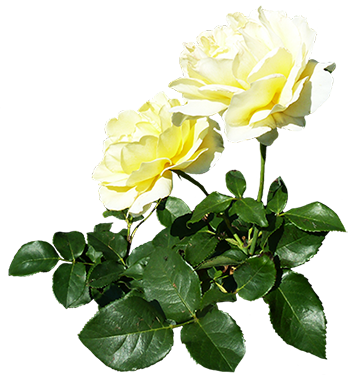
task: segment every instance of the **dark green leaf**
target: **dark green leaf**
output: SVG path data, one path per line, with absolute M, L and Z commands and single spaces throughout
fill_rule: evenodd
M 282 233 L 279 241 L 276 246 L 275 253 L 279 257 L 282 268 L 291 268 L 296 267 L 310 260 L 318 251 L 327 233 L 325 232 L 307 232 L 297 228 L 293 223 L 286 223 L 282 229 Z
M 205 260 L 209 256 L 213 253 L 219 241 L 214 235 L 208 232 L 200 231 L 193 235 L 194 236 L 186 237 L 183 241 L 183 247 L 185 254 L 185 258 L 192 266 L 196 266 Z M 177 249 L 180 247 L 177 245 Z
M 268 254 L 263 253 L 263 254 L 249 258 L 234 271 L 233 276 L 237 284 L 237 293 L 243 298 L 250 301 L 255 300 L 265 295 L 274 285 L 276 278 L 276 268 L 274 263 Z
M 287 189 L 281 177 L 277 179 L 271 184 L 267 198 L 267 209 L 277 214 L 280 214 L 284 209 L 286 205 L 288 197 L 288 194 Z
M 262 228 L 262 234 L 261 238 L 260 243 L 261 248 L 264 249 L 268 241 L 272 234 L 278 230 L 282 225 L 284 220 L 283 217 L 278 216 L 273 214 L 270 214 L 266 215 L 269 226 L 265 228 Z
M 239 327 L 236 323 L 227 313 L 214 309 L 204 316 L 194 322 L 183 327 L 181 333 L 181 340 L 186 346 L 189 352 L 196 362 L 209 369 L 227 372 L 233 372 L 242 359 L 245 353 L 245 346 L 243 336 Z
M 218 213 L 226 210 L 229 206 L 233 199 L 232 197 L 221 194 L 217 192 L 214 192 L 209 195 L 201 202 L 196 206 L 191 219 L 190 218 L 189 223 L 194 223 L 199 221 L 204 218 L 204 216 L 210 213 Z
M 161 231 L 153 238 L 152 243 L 155 248 L 160 247 L 164 248 L 168 247 L 172 248 L 174 245 L 180 241 L 179 237 L 173 236 L 171 233 L 171 228 L 169 227 L 167 228 L 166 228 Z
M 113 224 L 114 223 L 103 223 L 95 225 L 94 230 L 94 232 L 97 232 L 110 231 Z
M 150 260 L 144 271 L 143 280 L 144 289 L 146 297 L 150 300 L 156 299 L 160 304 L 167 318 L 180 322 L 187 320 L 194 315 L 199 306 L 201 295 L 200 282 L 198 276 L 190 265 L 184 261 L 178 253 L 168 248 L 159 248 L 150 255 Z
M 169 196 L 162 200 L 159 204 L 156 212 L 159 220 L 161 224 L 167 227 L 171 226 L 174 220 L 178 217 L 182 216 L 186 214 L 191 213 L 191 211 L 187 204 L 182 200 L 175 197 Z
M 299 228 L 303 230 L 314 232 L 329 231 L 345 231 L 344 227 L 336 213 L 326 206 L 319 202 L 315 202 L 298 208 L 291 209 L 285 213 L 286 217 L 294 224 Z
M 277 333 L 286 343 L 306 352 L 310 353 L 321 358 L 326 358 L 326 320 L 321 302 L 306 278 L 302 275 L 287 269 L 283 274 L 280 286 L 263 298 L 270 307 L 270 317 L 273 327 Z
M 85 264 L 79 263 L 65 264 L 67 263 L 60 265 L 53 275 L 53 291 L 59 303 L 60 303 L 66 308 L 70 308 L 80 298 L 83 293 L 85 288 L 86 275 L 86 271 Z
M 110 284 L 102 290 L 95 289 L 91 289 L 91 292 L 92 296 L 96 302 L 100 307 L 103 307 L 109 304 L 114 301 L 122 298 L 125 294 L 121 287 L 115 284 Z
M 139 246 L 133 250 L 127 259 L 127 264 L 128 268 L 124 271 L 124 275 L 136 279 L 142 279 L 143 273 L 146 266 L 150 258 L 150 254 L 156 249 L 151 241 L 146 243 Z
M 243 263 L 243 261 L 248 257 L 241 250 L 237 250 L 233 249 L 232 250 L 228 250 L 226 251 L 222 254 L 207 260 L 201 264 L 198 268 L 199 269 L 204 269 L 214 267 L 232 265 L 237 265 Z
M 47 272 L 51 270 L 57 263 L 60 258 L 53 246 L 46 242 L 42 241 L 33 241 L 35 242 L 30 242 L 24 245 L 19 249 L 11 263 L 9 270 L 9 276 L 25 276 L 34 274 L 40 272 Z
M 89 286 L 95 288 L 102 288 L 115 281 L 119 279 L 125 269 L 123 265 L 113 260 L 110 260 L 96 265 L 93 269 L 89 276 Z
M 226 175 L 226 184 L 228 189 L 231 193 L 235 195 L 235 197 L 242 198 L 243 195 L 246 189 L 246 182 L 244 177 L 241 172 L 236 170 L 231 170 L 233 171 L 229 171 Z
M 93 247 L 97 251 L 103 253 L 104 257 L 108 260 L 120 260 L 124 265 L 124 258 L 127 252 L 127 242 L 125 237 L 118 233 L 114 233 L 109 231 L 102 232 L 91 232 L 87 234 L 88 244 Z
M 74 302 L 70 305 L 70 308 L 76 308 L 87 304 L 91 302 L 92 300 L 92 298 L 90 294 L 90 288 L 86 285 L 83 292 L 79 298 Z
M 124 209 L 126 210 L 118 211 L 112 210 L 108 210 L 103 213 L 103 217 L 107 218 L 108 217 L 112 216 L 118 219 L 122 220 L 126 220 L 127 215 L 128 211 L 128 209 Z
M 72 261 L 80 256 L 83 252 L 85 248 L 86 244 L 85 239 L 82 233 L 75 231 L 70 232 L 58 232 L 54 234 L 53 239 L 53 244 L 64 259 Z
M 236 301 L 236 297 L 235 293 L 226 293 L 219 288 L 215 283 L 212 283 L 210 289 L 205 292 L 202 298 L 200 309 L 201 310 L 207 306 L 218 302 L 232 302 Z
M 99 311 L 85 326 L 79 335 L 81 342 L 99 359 L 106 365 L 118 371 L 131 371 L 147 367 L 154 364 L 164 358 L 169 352 L 173 344 L 173 331 L 164 321 L 164 319 L 153 306 L 141 298 L 137 297 L 129 297 L 113 302 Z
M 264 185 L 262 197 L 262 199 L 267 199 L 265 200 L 270 201 L 273 197 L 274 193 L 279 189 L 281 185 L 279 185 L 278 181 L 276 181 L 274 182 L 269 183 L 266 185 Z
M 265 209 L 262 202 L 258 202 L 252 198 L 244 198 L 238 200 L 234 202 L 229 212 L 230 216 L 236 213 L 243 221 L 250 223 L 256 224 L 262 227 L 268 226 L 268 222 L 267 222 Z
M 204 218 L 196 223 L 190 224 L 189 221 L 192 217 L 192 213 L 190 213 L 177 218 L 173 223 L 171 227 L 170 234 L 175 237 L 179 237 L 177 238 L 182 239 L 185 237 L 190 236 L 194 234 L 203 228 L 208 226 L 209 221 L 213 218 L 213 214 L 208 215 L 206 219 Z

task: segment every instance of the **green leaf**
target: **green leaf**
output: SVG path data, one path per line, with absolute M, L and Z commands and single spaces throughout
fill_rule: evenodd
M 265 228 L 262 228 L 262 233 L 260 241 L 260 245 L 262 249 L 264 249 L 269 240 L 273 233 L 279 230 L 279 229 L 282 225 L 284 221 L 283 217 L 275 215 L 273 213 L 266 215 L 267 220 L 269 224 L 269 226 Z
M 103 217 L 107 218 L 108 217 L 112 216 L 120 220 L 126 220 L 127 215 L 128 211 L 128 209 L 124 209 L 126 210 L 118 211 L 112 210 L 108 210 L 103 213 Z
M 279 257 L 282 268 L 291 268 L 296 267 L 310 260 L 318 251 L 327 233 L 325 232 L 307 232 L 297 228 L 293 223 L 286 223 L 281 230 L 281 237 L 275 248 L 275 254 Z
M 16 254 L 13 259 L 10 266 L 9 271 L 9 276 L 25 276 L 34 274 L 40 272 L 47 272 L 54 268 L 60 258 L 59 256 L 51 244 L 43 241 L 34 241 L 26 244 L 21 247 Z
M 141 298 L 132 296 L 131 297 L 118 300 L 101 309 L 85 326 L 79 335 L 81 342 L 99 359 L 107 366 L 119 371 L 132 371 L 150 366 L 163 359 L 169 352 L 173 344 L 173 332 L 169 325 L 164 322 L 164 317 L 150 304 Z
M 127 252 L 127 242 L 125 237 L 118 233 L 114 233 L 109 231 L 102 232 L 93 232 L 87 233 L 88 244 L 94 248 L 98 252 L 102 252 L 104 256 L 107 260 L 120 260 L 124 265 L 124 258 Z
M 324 313 L 322 304 L 318 297 L 305 277 L 290 270 L 284 271 L 284 273 L 279 287 L 264 297 L 265 302 L 269 305 L 270 311 L 270 317 L 273 327 L 277 333 L 287 344 L 291 345 L 300 350 L 307 352 L 324 359 L 326 358 L 326 319 Z
M 243 195 L 246 189 L 246 181 L 244 177 L 240 171 L 234 170 L 230 170 L 226 175 L 226 185 L 229 191 L 233 194 L 238 198 L 242 198 Z
M 237 284 L 237 288 L 236 292 L 243 298 L 250 301 L 255 300 L 265 295 L 273 286 L 276 280 L 276 268 L 274 263 L 268 254 L 265 253 L 249 258 L 234 271 L 233 276 Z
M 168 248 L 157 248 L 155 252 L 151 254 L 149 262 L 145 269 L 143 277 L 143 284 L 146 297 L 150 300 L 156 299 L 160 304 L 167 318 L 180 322 L 187 320 L 194 315 L 199 306 L 201 295 L 200 283 L 199 278 L 190 265 L 184 261 L 178 253 Z
M 115 284 L 110 284 L 102 290 L 92 288 L 91 291 L 92 296 L 96 302 L 99 306 L 99 307 L 103 307 L 109 304 L 114 301 L 122 298 L 125 294 L 121 287 Z
M 83 292 L 79 298 L 74 302 L 70 305 L 70 308 L 76 308 L 87 304 L 91 302 L 92 300 L 92 298 L 90 294 L 90 288 L 86 285 Z
M 168 227 L 161 231 L 153 238 L 152 243 L 155 248 L 159 247 L 166 248 L 168 247 L 171 248 L 177 243 L 180 241 L 179 237 L 173 236 L 171 233 L 171 229 L 172 228 Z
M 207 260 L 201 264 L 198 268 L 199 269 L 204 269 L 214 267 L 224 266 L 231 265 L 237 265 L 243 263 L 247 257 L 241 250 L 237 250 L 233 249 L 232 250 L 228 250 L 226 251 L 222 254 Z
M 80 256 L 83 252 L 85 248 L 86 244 L 84 236 L 82 233 L 75 231 L 70 232 L 58 232 L 54 234 L 53 239 L 53 244 L 64 259 L 72 261 Z
M 94 230 L 94 232 L 97 232 L 110 231 L 113 224 L 114 223 L 102 223 L 95 225 Z
M 266 212 L 262 202 L 258 202 L 252 198 L 244 198 L 238 200 L 234 202 L 229 212 L 230 216 L 236 213 L 243 221 L 250 223 L 256 224 L 262 227 L 269 226 L 266 217 Z
M 89 276 L 88 282 L 90 287 L 97 288 L 102 288 L 113 282 L 118 280 L 122 274 L 125 269 L 123 265 L 113 260 L 110 260 L 96 265 L 93 269 Z
M 103 255 L 103 253 L 95 250 L 91 245 L 88 245 L 86 252 L 86 254 L 93 263 L 98 263 L 102 257 Z
M 280 187 L 279 182 L 277 181 L 269 183 L 266 185 L 264 185 L 263 190 L 262 199 L 267 199 L 265 200 L 269 201 L 273 198 L 274 194 Z
M 202 262 L 215 251 L 216 246 L 217 246 L 219 241 L 214 235 L 207 232 L 200 231 L 192 236 L 185 238 L 182 243 L 184 244 L 183 248 L 185 253 L 185 258 L 192 266 L 196 266 Z M 179 248 L 179 245 L 176 246 Z
M 267 209 L 277 214 L 280 214 L 284 209 L 286 205 L 288 198 L 288 194 L 287 189 L 281 177 L 278 177 L 271 185 L 268 193 L 267 200 Z
M 200 310 L 204 309 L 206 306 L 220 302 L 232 302 L 236 301 L 236 297 L 235 293 L 226 293 L 220 290 L 220 286 L 219 288 L 215 283 L 212 283 L 210 289 L 205 292 L 202 298 L 201 304 L 200 306 Z
M 228 372 L 233 372 L 242 359 L 245 353 L 245 346 L 242 332 L 236 323 L 227 313 L 214 309 L 204 316 L 198 319 L 194 322 L 183 327 L 181 333 L 181 340 L 186 346 L 189 352 L 196 362 L 209 369 L 214 370 Z
M 169 196 L 162 200 L 157 207 L 157 216 L 161 224 L 167 227 L 171 226 L 175 219 L 186 214 L 191 213 L 191 211 L 187 204 L 182 200 L 175 197 Z
M 134 249 L 133 249 L 131 253 L 127 259 L 127 264 L 128 268 L 124 271 L 124 275 L 138 280 L 142 279 L 144 270 L 150 258 L 150 254 L 155 250 L 155 246 L 153 245 L 152 241 L 150 241 L 141 245 Z
M 208 224 L 213 218 L 213 214 L 208 215 L 208 217 L 201 220 L 192 224 L 188 223 L 192 216 L 192 213 L 189 213 L 177 218 L 173 223 L 170 230 L 170 234 L 175 237 L 182 239 L 185 237 L 190 236 L 194 234 L 203 228 L 208 226 Z
M 288 219 L 300 229 L 313 232 L 330 231 L 345 231 L 344 227 L 336 213 L 329 208 L 323 204 L 318 202 L 316 202 L 297 208 L 292 209 L 284 213 Z
M 53 291 L 59 303 L 60 303 L 66 308 L 70 308 L 80 298 L 84 291 L 86 284 L 85 285 L 86 277 L 86 269 L 84 264 L 80 263 L 73 263 L 71 264 L 63 264 L 58 267 L 53 276 Z
M 201 202 L 196 206 L 191 219 L 190 218 L 189 223 L 194 223 L 199 221 L 204 218 L 204 216 L 210 213 L 218 213 L 226 210 L 229 206 L 233 199 L 232 197 L 221 194 L 217 192 L 214 192 L 209 195 Z

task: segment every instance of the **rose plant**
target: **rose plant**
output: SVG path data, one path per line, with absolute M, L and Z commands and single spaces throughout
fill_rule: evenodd
M 320 202 L 313 202 L 297 208 L 287 208 L 288 190 L 282 178 L 278 176 L 270 186 L 264 199 L 264 181 L 267 147 L 277 138 L 277 128 L 304 127 L 304 117 L 315 110 L 328 96 L 332 85 L 333 64 L 323 64 L 309 59 L 315 35 L 302 17 L 291 19 L 281 12 L 270 12 L 259 8 L 257 20 L 236 13 L 228 16 L 229 24 L 201 34 L 196 44 L 187 44 L 181 58 L 181 64 L 185 77 L 172 82 L 171 86 L 183 94 L 188 103 L 183 104 L 160 93 L 137 110 L 124 111 L 107 123 L 103 159 L 92 175 L 100 184 L 100 198 L 106 209 L 102 216 L 118 219 L 126 225 L 117 233 L 112 231 L 112 223 L 101 223 L 85 235 L 76 231 L 54 233 L 53 244 L 43 241 L 34 241 L 21 246 L 8 269 L 11 276 L 24 276 L 52 270 L 58 262 L 62 262 L 53 274 L 53 291 L 56 298 L 65 308 L 74 308 L 96 301 L 99 311 L 83 328 L 79 335 L 81 342 L 103 363 L 117 371 L 129 371 L 147 367 L 163 359 L 173 347 L 173 328 L 181 327 L 181 339 L 196 362 L 207 368 L 220 371 L 234 371 L 245 354 L 245 343 L 241 329 L 230 315 L 219 309 L 219 303 L 235 302 L 238 297 L 251 301 L 261 298 L 268 305 L 271 323 L 277 334 L 288 344 L 321 358 L 326 358 L 326 319 L 321 301 L 306 278 L 293 269 L 310 260 L 318 251 L 329 231 L 346 231 L 336 212 Z M 224 147 L 218 124 L 208 116 L 222 114 L 228 140 L 235 141 L 257 138 L 260 143 L 260 183 L 256 199 L 246 195 L 246 181 L 240 170 L 230 170 L 225 177 L 228 195 L 216 191 L 210 192 L 189 174 L 206 173 L 217 160 Z M 201 189 L 206 197 L 192 209 L 181 199 L 171 195 L 173 173 Z M 134 235 L 153 213 L 165 228 L 144 244 L 134 247 Z

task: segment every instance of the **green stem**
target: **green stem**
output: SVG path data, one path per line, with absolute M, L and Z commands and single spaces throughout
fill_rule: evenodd
M 182 327 L 189 324 L 194 323 L 198 320 L 198 317 L 197 319 L 195 315 L 193 319 L 182 323 L 172 325 L 168 326 L 173 329 L 176 328 Z
M 171 170 L 179 176 L 187 180 L 192 183 L 196 186 L 197 186 L 207 197 L 209 194 L 204 187 L 204 186 L 194 179 L 191 176 L 184 172 L 180 170 Z
M 59 261 L 60 260 L 64 262 L 73 263 L 71 264 L 77 263 L 81 263 L 85 265 L 95 266 L 94 265 L 96 264 L 92 263 L 84 262 L 73 260 L 69 260 L 62 258 L 59 257 Z
M 266 156 L 267 146 L 260 144 L 261 163 L 260 178 L 259 189 L 258 191 L 257 202 L 261 202 L 262 201 L 264 186 L 265 168 Z M 259 232 L 259 230 L 255 225 L 254 227 L 254 231 L 251 245 L 249 253 L 251 255 L 253 255 L 255 250 L 257 240 Z
M 132 242 L 133 238 L 135 235 L 138 228 L 150 217 L 157 208 L 161 200 L 162 199 L 159 199 L 156 204 L 155 206 L 147 216 L 142 220 L 139 223 L 134 229 L 130 236 L 130 243 Z

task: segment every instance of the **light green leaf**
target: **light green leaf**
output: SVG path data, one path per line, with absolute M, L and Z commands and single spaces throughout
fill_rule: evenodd
M 150 256 L 149 262 L 145 269 L 143 276 L 143 285 L 145 294 L 148 300 L 152 300 L 156 299 L 160 304 L 167 318 L 180 322 L 187 320 L 194 316 L 196 310 L 198 309 L 201 297 L 200 281 L 198 276 L 190 265 L 184 261 L 179 254 L 169 248 L 157 248 Z
M 266 217 L 266 212 L 262 202 L 258 202 L 252 198 L 244 198 L 238 200 L 234 202 L 229 212 L 230 216 L 236 213 L 243 221 L 250 223 L 256 224 L 262 227 L 267 227 L 268 223 Z
M 59 303 L 61 303 L 65 308 L 69 308 L 73 306 L 83 293 L 86 285 L 85 283 L 86 279 L 86 269 L 84 264 L 80 263 L 75 263 L 69 264 L 65 263 L 65 264 L 60 265 L 53 275 L 53 292 Z
M 113 282 L 118 280 L 122 274 L 125 269 L 123 265 L 113 260 L 109 260 L 96 265 L 93 269 L 89 276 L 88 282 L 90 287 L 97 288 L 102 288 Z
M 287 344 L 291 345 L 300 350 L 307 352 L 324 359 L 326 358 L 326 319 L 324 313 L 322 304 L 318 297 L 305 277 L 290 270 L 285 270 L 279 287 L 264 297 L 265 302 L 269 305 L 270 311 L 270 317 L 273 327 L 277 333 Z
M 268 254 L 264 253 L 250 258 L 249 258 L 234 271 L 233 276 L 237 284 L 237 288 L 236 293 L 246 300 L 253 301 L 265 295 L 273 286 L 276 280 L 276 268 L 274 262 Z
M 167 227 L 171 226 L 175 219 L 186 214 L 191 213 L 191 211 L 187 204 L 182 200 L 175 197 L 169 196 L 161 201 L 158 206 L 156 212 L 159 220 L 161 224 Z
M 336 213 L 329 208 L 323 204 L 318 202 L 314 202 L 304 206 L 297 208 L 292 209 L 284 213 L 287 218 L 300 229 L 313 232 L 330 231 L 345 231 L 344 227 Z
M 214 192 L 209 195 L 201 202 L 196 206 L 191 219 L 190 218 L 189 223 L 194 223 L 204 218 L 204 216 L 210 213 L 218 213 L 226 210 L 234 198 L 221 194 L 217 192 Z
M 267 209 L 277 214 L 280 214 L 284 209 L 286 205 L 288 198 L 288 194 L 287 189 L 281 177 L 278 177 L 271 185 L 268 193 L 267 200 Z
M 276 255 L 279 257 L 282 268 L 291 268 L 296 267 L 310 260 L 318 251 L 327 233 L 328 232 L 309 232 L 301 230 L 291 223 L 286 223 L 281 230 L 281 236 L 274 249 Z
M 11 263 L 9 270 L 9 276 L 25 276 L 34 274 L 40 272 L 47 272 L 54 268 L 60 258 L 59 256 L 51 244 L 43 241 L 34 241 L 28 243 L 24 245 L 19 249 Z
M 100 310 L 85 326 L 79 335 L 81 342 L 99 359 L 107 366 L 119 371 L 132 371 L 150 366 L 163 359 L 169 352 L 173 344 L 173 332 L 169 325 L 165 323 L 164 318 L 152 305 L 141 298 L 132 296 L 115 301 Z
M 227 372 L 233 372 L 242 359 L 245 353 L 245 346 L 242 332 L 236 323 L 227 313 L 214 309 L 204 316 L 197 319 L 194 323 L 186 325 L 182 328 L 181 335 L 181 340 L 186 346 L 189 352 L 196 362 L 208 369 Z
M 54 234 L 53 239 L 53 243 L 56 248 L 63 258 L 67 260 L 73 260 L 79 257 L 83 252 L 85 248 L 86 244 L 84 236 L 81 232 L 73 231 L 71 232 L 58 232 Z

